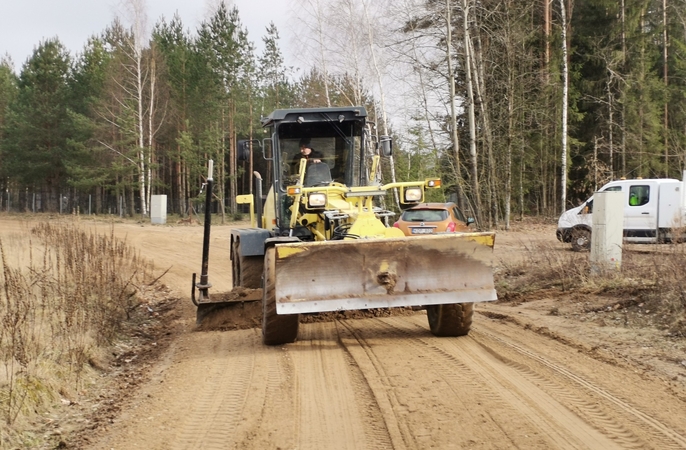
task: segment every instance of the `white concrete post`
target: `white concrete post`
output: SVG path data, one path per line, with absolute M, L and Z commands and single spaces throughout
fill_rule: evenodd
M 151 203 L 150 207 L 151 215 L 150 214 L 152 224 L 166 224 L 167 212 L 167 195 L 151 195 Z
M 621 269 L 623 234 L 624 210 L 624 193 L 620 191 L 604 191 L 594 193 L 593 206 L 592 231 L 590 260 L 592 273 L 596 274 L 612 270 Z

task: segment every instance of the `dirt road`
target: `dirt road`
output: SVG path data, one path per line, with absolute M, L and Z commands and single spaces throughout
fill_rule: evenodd
M 546 314 L 549 305 L 519 307 L 503 304 L 479 304 L 471 334 L 462 338 L 436 338 L 430 334 L 425 314 L 301 324 L 298 342 L 282 347 L 263 347 L 259 329 L 204 332 L 194 331 L 194 309 L 189 299 L 192 272 L 200 268 L 202 227 L 116 224 L 113 231 L 154 261 L 159 271 L 170 269 L 163 279 L 180 296 L 181 320 L 170 326 L 175 338 L 163 356 L 149 371 L 145 382 L 122 406 L 122 412 L 107 428 L 94 431 L 89 448 L 102 449 L 474 449 L 686 449 L 686 352 L 683 343 L 675 345 L 669 358 L 658 358 L 664 347 L 651 353 L 651 331 L 634 332 L 567 320 Z M 229 226 L 213 227 L 209 278 L 217 292 L 231 289 L 228 240 Z M 500 233 L 496 241 L 496 257 L 513 259 L 530 238 L 530 233 Z M 554 240 L 553 227 L 536 238 Z

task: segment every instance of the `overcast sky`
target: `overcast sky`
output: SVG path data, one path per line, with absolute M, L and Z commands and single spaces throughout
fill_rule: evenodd
M 9 53 L 17 73 L 41 41 L 57 36 L 61 43 L 74 55 L 81 52 L 89 37 L 101 33 L 118 16 L 123 17 L 123 10 L 118 0 L 0 0 L 0 59 Z M 266 28 L 272 20 L 280 32 L 280 46 L 286 57 L 288 65 L 294 65 L 288 50 L 290 38 L 288 24 L 290 0 L 228 0 L 227 4 L 237 6 L 242 24 L 248 29 L 249 38 L 257 47 L 259 54 L 263 50 L 262 38 L 266 33 Z M 198 26 L 206 17 L 209 4 L 217 4 L 219 0 L 144 0 L 147 5 L 148 26 L 149 31 L 163 15 L 168 22 L 178 12 L 186 29 L 190 29 L 194 34 Z

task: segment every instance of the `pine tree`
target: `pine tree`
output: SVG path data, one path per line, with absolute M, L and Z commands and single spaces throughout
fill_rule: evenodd
M 70 57 L 63 45 L 56 39 L 49 39 L 39 45 L 24 66 L 19 76 L 17 101 L 10 109 L 9 119 L 5 127 L 6 135 L 3 158 L 6 172 L 17 188 L 28 189 L 28 193 L 46 194 L 47 211 L 58 211 L 62 191 L 66 186 L 67 139 L 72 134 L 72 124 L 68 111 L 69 89 L 68 85 Z M 28 208 L 28 199 L 25 199 L 25 207 Z

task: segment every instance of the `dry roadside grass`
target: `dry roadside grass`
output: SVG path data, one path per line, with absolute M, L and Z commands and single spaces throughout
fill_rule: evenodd
M 143 346 L 154 343 L 160 331 L 159 315 L 172 309 L 167 294 L 154 276 L 152 265 L 123 241 L 114 237 L 113 233 L 103 235 L 85 231 L 73 220 L 24 222 L 16 232 L 0 236 L 0 438 L 0 448 L 59 448 L 64 424 L 57 420 L 56 408 L 74 407 L 74 427 L 89 427 L 88 419 L 78 407 L 80 401 L 99 397 L 102 401 L 96 407 L 104 411 L 117 410 L 100 388 L 102 374 L 120 372 L 126 379 L 135 369 L 126 367 L 136 358 L 145 354 Z
M 593 275 L 588 252 L 577 253 L 566 248 L 562 251 L 560 243 L 548 241 L 532 241 L 525 246 L 518 258 L 504 258 L 499 261 L 496 271 L 496 284 L 500 302 L 524 302 L 542 295 L 551 297 L 569 295 L 587 300 L 584 312 L 611 323 L 631 327 L 652 327 L 662 331 L 667 338 L 686 339 L 686 243 L 663 244 L 625 245 L 620 269 Z M 553 308 L 549 313 L 554 316 L 559 313 Z

